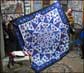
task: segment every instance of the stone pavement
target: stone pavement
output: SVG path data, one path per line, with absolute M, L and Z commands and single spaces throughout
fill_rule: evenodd
M 57 62 L 51 66 L 47 68 L 43 71 L 41 72 L 44 73 L 74 73 L 75 72 L 80 73 L 84 73 L 83 66 L 84 68 L 83 64 L 84 66 L 84 60 L 82 59 L 81 58 L 77 53 L 76 51 L 72 51 L 68 53 L 63 59 L 58 62 Z M 16 64 L 10 69 L 8 69 L 5 65 L 4 69 L 4 73 L 34 73 L 34 72 L 31 68 L 30 63 L 27 61 L 24 62 L 23 61 L 21 65 L 17 64 Z

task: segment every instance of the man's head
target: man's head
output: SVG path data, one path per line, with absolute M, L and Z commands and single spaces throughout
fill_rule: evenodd
M 70 7 L 67 11 L 67 14 L 72 14 L 72 9 Z

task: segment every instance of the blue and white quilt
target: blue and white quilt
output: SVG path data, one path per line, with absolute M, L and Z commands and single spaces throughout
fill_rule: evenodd
M 21 47 L 24 50 L 31 52 L 32 56 L 32 61 L 31 65 L 34 70 L 38 72 L 51 65 L 59 60 L 63 57 L 65 56 L 69 49 L 69 39 L 68 32 L 69 26 L 67 18 L 64 11 L 63 10 L 61 6 L 57 0 L 56 2 L 49 6 L 33 13 L 28 15 L 23 16 L 14 20 L 13 19 L 14 27 L 14 28 L 16 32 L 17 37 Z

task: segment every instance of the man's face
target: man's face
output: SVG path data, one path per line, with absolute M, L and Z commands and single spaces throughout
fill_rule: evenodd
M 67 10 L 67 12 L 68 14 L 72 13 L 72 9 L 71 8 Z

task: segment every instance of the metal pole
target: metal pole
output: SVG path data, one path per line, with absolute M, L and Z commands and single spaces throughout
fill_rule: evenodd
M 4 72 L 3 71 L 2 61 L 1 56 L 1 16 L 0 19 L 0 73 Z M 0 5 L 0 17 L 1 15 L 1 3 Z
M 3 34 L 2 24 L 2 20 L 1 7 L 1 3 L 0 6 L 0 73 L 3 73 L 3 66 L 2 59 L 5 55 L 4 49 L 4 45 Z

